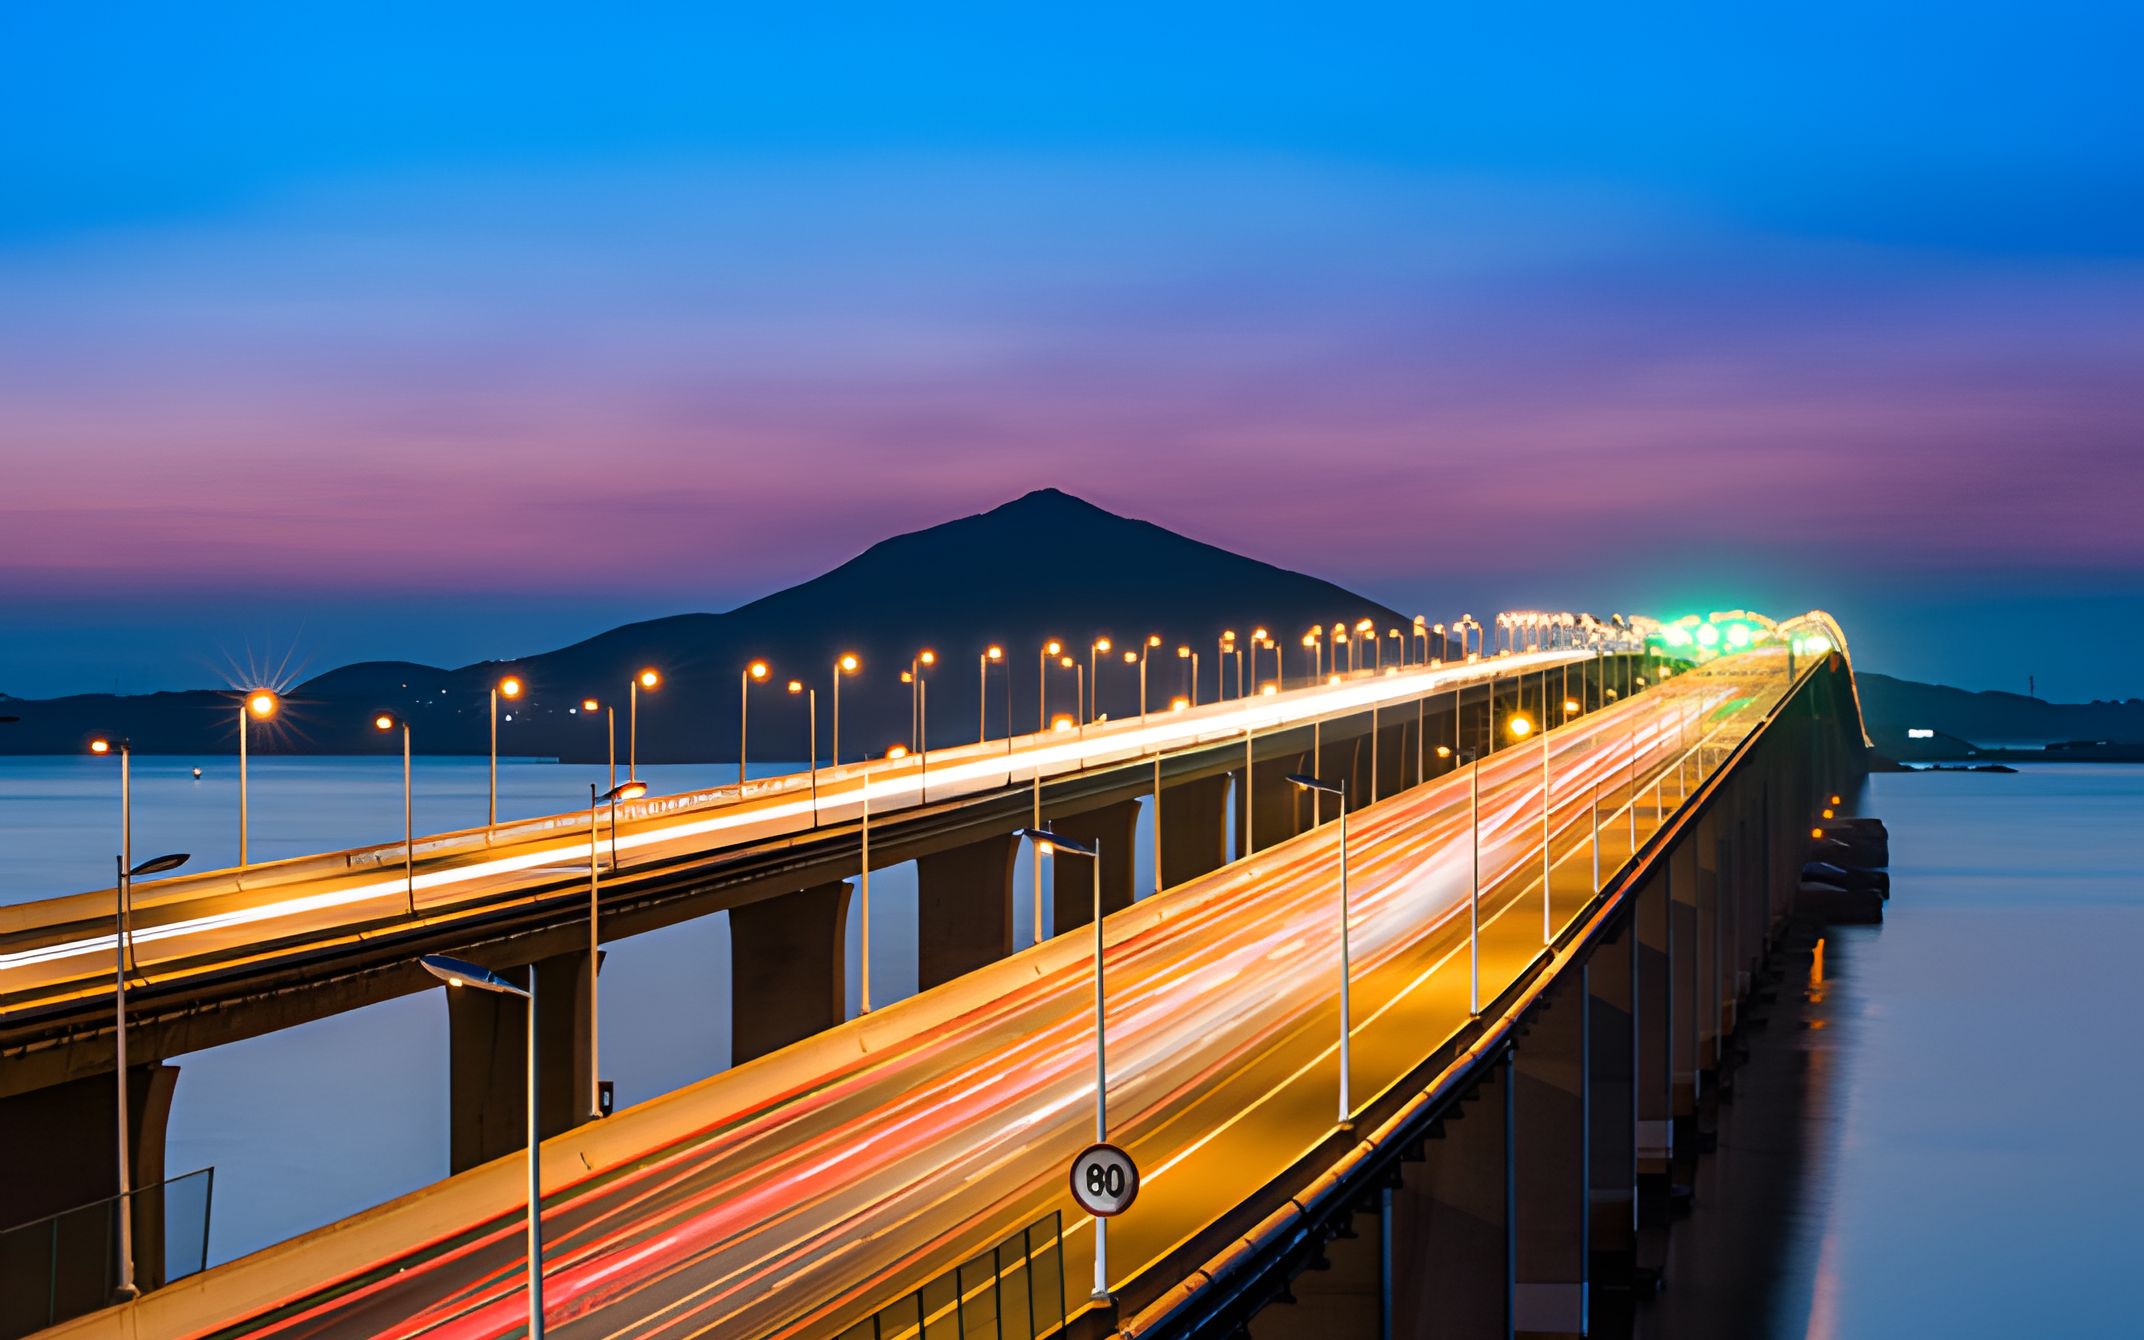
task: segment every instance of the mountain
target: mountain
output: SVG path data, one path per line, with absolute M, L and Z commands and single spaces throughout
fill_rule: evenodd
M 407 715 L 418 753 L 482 754 L 488 743 L 487 690 L 508 673 L 528 685 L 521 700 L 501 704 L 501 753 L 591 760 L 605 754 L 602 727 L 573 710 L 586 696 L 618 707 L 619 751 L 625 753 L 628 679 L 644 666 L 658 667 L 665 682 L 640 696 L 640 756 L 655 761 L 705 761 L 737 756 L 739 675 L 754 658 L 767 661 L 772 674 L 750 689 L 752 757 L 794 760 L 805 755 L 806 706 L 783 689 L 792 676 L 818 689 L 822 757 L 831 731 L 831 669 L 839 655 L 854 652 L 863 665 L 842 683 L 842 754 L 848 758 L 909 741 L 910 691 L 899 679 L 918 650 L 933 648 L 941 659 L 927 677 L 929 736 L 935 746 L 976 738 L 978 654 L 991 643 L 1003 646 L 1007 663 L 989 670 L 989 732 L 1004 732 L 1008 679 L 1014 728 L 1035 726 L 1038 648 L 1059 637 L 1083 667 L 1096 636 L 1113 638 L 1113 658 L 1151 632 L 1165 639 L 1148 663 L 1150 704 L 1187 691 L 1190 662 L 1175 655 L 1179 644 L 1198 650 L 1202 700 L 1215 693 L 1218 635 L 1270 626 L 1294 678 L 1307 673 L 1299 638 L 1306 627 L 1368 617 L 1384 628 L 1409 626 L 1409 617 L 1332 584 L 1248 558 L 1100 508 L 1055 489 L 1041 489 L 984 513 L 886 539 L 830 572 L 727 612 L 683 614 L 626 625 L 551 652 L 449 670 L 403 662 L 367 662 L 337 668 L 289 689 L 280 718 L 250 732 L 250 748 L 261 753 L 370 753 L 399 747 L 368 724 L 381 709 Z M 73 753 L 95 734 L 126 735 L 139 753 L 235 752 L 236 696 L 225 689 L 126 697 L 87 695 L 47 700 L 0 699 L 0 713 L 20 715 L 19 724 L 0 726 L 0 753 Z M 1104 656 L 1099 667 L 1101 709 L 1118 715 L 1137 710 L 1137 668 Z M 1048 693 L 1052 712 L 1072 707 L 1075 672 L 1050 666 Z M 1273 677 L 1273 656 L 1260 653 L 1258 677 Z
M 2065 704 L 2005 692 L 1978 692 L 1899 679 L 1865 671 L 1856 676 L 1867 727 L 1880 752 L 1898 759 L 1957 758 L 1962 744 L 1984 747 L 2074 741 L 2144 742 L 2144 699 Z M 1916 740 L 1908 735 L 1909 730 L 1931 730 L 1936 735 Z

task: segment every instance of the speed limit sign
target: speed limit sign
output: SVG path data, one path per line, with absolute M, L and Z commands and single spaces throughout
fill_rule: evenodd
M 1071 1187 L 1075 1200 L 1083 1210 L 1099 1218 L 1113 1217 L 1126 1211 L 1136 1198 L 1139 1186 L 1139 1173 L 1131 1157 L 1122 1149 L 1107 1143 L 1097 1143 L 1086 1148 L 1074 1161 L 1071 1171 Z

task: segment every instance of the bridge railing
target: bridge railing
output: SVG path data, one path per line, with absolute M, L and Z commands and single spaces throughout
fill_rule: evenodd
M 1066 1320 L 1061 1212 L 1052 1211 L 915 1291 L 841 1331 L 836 1340 L 1038 1340 L 1061 1332 Z
M 206 1265 L 214 1173 L 212 1166 L 0 1231 L 0 1340 L 23 1336 L 109 1305 L 117 1288 L 122 1200 L 132 1207 L 137 1288 L 148 1291 L 202 1271 Z

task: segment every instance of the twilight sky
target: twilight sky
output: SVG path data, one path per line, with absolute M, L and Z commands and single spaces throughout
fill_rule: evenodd
M 1832 609 L 1867 669 L 2073 698 L 2144 693 L 2144 118 L 2135 71 L 2144 19 L 2133 5 L 1731 6 L 1276 8 L 816 6 L 729 19 L 702 5 L 626 24 L 583 7 L 107 8 L 9 6 L 0 19 L 0 689 L 23 695 L 216 683 L 237 666 L 400 656 L 447 664 L 541 650 L 632 617 L 727 606 L 832 566 L 881 536 L 984 508 L 1044 483 L 1438 617 L 1509 607 Z

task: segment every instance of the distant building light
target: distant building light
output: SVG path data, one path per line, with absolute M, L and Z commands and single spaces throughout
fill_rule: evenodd
M 1932 739 L 1936 733 L 1933 729 L 1925 728 L 1910 728 L 1907 733 L 1909 739 Z

